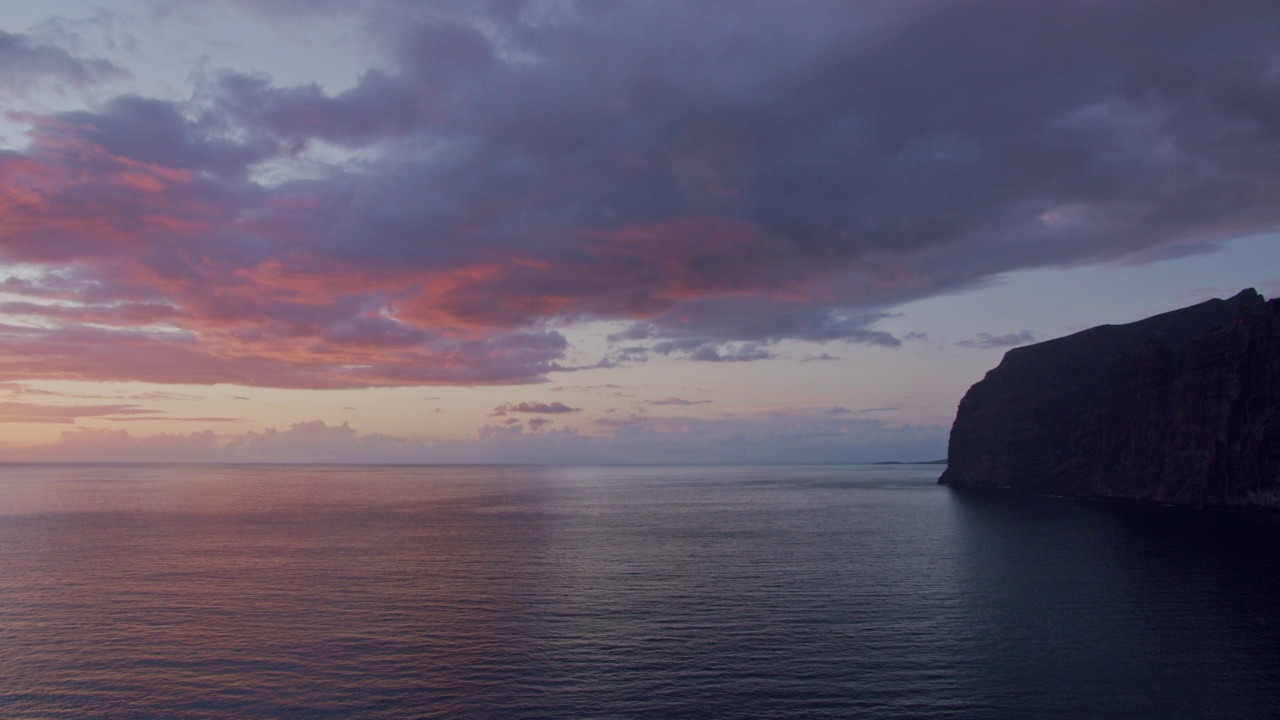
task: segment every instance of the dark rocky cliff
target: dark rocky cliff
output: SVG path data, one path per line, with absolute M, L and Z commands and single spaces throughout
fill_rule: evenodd
M 1178 353 L 1153 340 L 1113 365 L 1107 391 L 1082 421 L 1073 438 L 1070 456 L 1053 470 L 1047 483 L 1053 491 L 1077 496 L 1125 498 L 1187 505 L 1280 508 L 1280 300 L 1271 300 L 1259 315 L 1243 309 L 1235 321 L 1188 344 Z
M 1248 393 L 1253 391 L 1232 382 L 1255 382 L 1252 372 L 1216 370 L 1208 375 L 1221 378 L 1216 389 L 1201 386 L 1196 379 L 1228 360 L 1210 349 L 1226 343 L 1227 329 L 1262 333 L 1276 308 L 1251 289 L 1228 300 L 1214 300 L 1128 324 L 1098 327 L 1058 339 L 1014 349 L 962 398 L 950 438 L 949 465 L 939 482 L 960 486 L 1020 487 L 1065 494 L 1162 500 L 1192 504 L 1248 504 L 1188 491 L 1139 492 L 1137 488 L 1179 482 L 1163 469 L 1175 467 L 1184 452 L 1173 445 L 1203 441 L 1179 431 L 1173 437 L 1145 419 L 1160 397 L 1189 392 L 1176 413 L 1160 421 L 1177 430 L 1185 422 L 1208 423 L 1226 418 L 1202 407 L 1211 393 Z M 1138 458 L 1144 452 L 1162 456 L 1158 470 L 1146 469 L 1139 480 L 1126 470 L 1103 471 L 1099 466 L 1124 454 L 1114 444 L 1131 443 L 1126 462 L 1155 464 Z M 1265 347 L 1256 338 L 1236 353 L 1250 368 L 1274 361 L 1253 355 Z M 1275 432 L 1254 428 L 1257 410 L 1247 417 L 1245 434 Z M 1129 428 L 1132 436 L 1122 441 L 1121 425 Z M 1209 331 L 1224 325 L 1231 326 L 1213 334 Z M 1232 481 L 1243 489 L 1245 482 L 1238 478 Z M 1203 412 L 1191 410 L 1200 402 Z

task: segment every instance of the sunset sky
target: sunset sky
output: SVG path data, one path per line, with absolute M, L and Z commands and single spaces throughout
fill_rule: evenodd
M 638 2 L 349 0 L 0 0 L 0 460 L 423 462 L 852 462 L 941 458 L 959 397 L 1012 347 L 1108 322 L 1124 322 L 1253 286 L 1269 298 L 1280 293 L 1280 10 L 1275 0 L 725 1 Z

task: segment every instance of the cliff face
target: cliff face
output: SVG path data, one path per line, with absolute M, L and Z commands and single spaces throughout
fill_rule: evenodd
M 1215 300 L 1125 325 L 1097 327 L 1059 339 L 1013 349 L 985 378 L 970 389 L 960 403 L 949 444 L 949 465 L 939 482 L 960 486 L 1020 487 L 1069 494 L 1135 497 L 1134 488 L 1119 482 L 1115 473 L 1105 479 L 1093 469 L 1086 473 L 1097 480 L 1091 485 L 1068 473 L 1069 463 L 1081 461 L 1083 450 L 1094 447 L 1101 453 L 1105 443 L 1095 437 L 1109 433 L 1108 418 L 1119 417 L 1118 413 L 1147 411 L 1124 404 L 1145 393 L 1163 396 L 1169 393 L 1176 375 L 1201 372 L 1172 359 L 1214 328 L 1231 323 L 1242 314 L 1262 315 L 1266 304 L 1254 290 L 1247 290 L 1228 300 Z M 1154 442 L 1159 432 L 1145 423 L 1129 419 L 1135 432 L 1152 434 L 1145 439 Z M 1138 375 L 1138 385 L 1126 385 L 1125 372 Z M 1213 364 L 1219 360 L 1207 355 L 1197 362 Z M 1095 440 L 1084 434 L 1086 426 L 1093 429 Z M 1189 379 L 1178 388 L 1195 385 Z
M 1154 341 L 1114 364 L 1107 391 L 1082 421 L 1072 440 L 1070 456 L 1050 473 L 1047 486 L 1055 492 L 1080 496 L 1137 499 L 1188 505 L 1280 508 L 1280 300 L 1272 300 L 1258 316 L 1244 310 L 1233 322 L 1190 343 L 1178 353 Z

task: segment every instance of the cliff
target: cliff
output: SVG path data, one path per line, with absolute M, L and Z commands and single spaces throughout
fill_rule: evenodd
M 1070 456 L 1051 472 L 1047 485 L 1056 492 L 1078 496 L 1121 498 L 1200 506 L 1263 507 L 1280 509 L 1280 300 L 1271 300 L 1259 315 L 1243 309 L 1235 321 L 1188 344 L 1178 353 L 1153 340 L 1113 365 L 1107 391 L 1082 421 L 1072 439 Z
M 1267 303 L 1252 289 L 1227 300 L 1213 300 L 1125 325 L 1098 327 L 1055 340 L 1014 349 L 962 398 L 951 434 L 948 467 L 939 482 L 959 486 L 1021 487 L 1059 494 L 1156 500 L 1199 505 L 1267 505 L 1265 496 L 1275 479 L 1273 452 L 1278 454 L 1275 383 L 1280 371 L 1275 345 L 1277 303 Z

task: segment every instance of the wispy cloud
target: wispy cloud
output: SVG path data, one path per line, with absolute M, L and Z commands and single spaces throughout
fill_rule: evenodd
M 578 412 L 579 408 L 570 407 L 558 401 L 549 403 L 538 402 L 504 403 L 494 409 L 494 415 L 504 415 L 508 413 L 551 414 L 557 414 Z
M 67 423 L 73 423 L 80 418 L 97 418 L 120 419 L 124 417 L 143 415 L 151 415 L 154 411 L 137 405 L 127 404 L 87 405 L 59 405 L 18 402 L 0 402 L 0 422 Z
M 165 415 L 141 415 L 137 416 L 109 417 L 105 419 L 115 422 L 126 421 L 148 421 L 179 422 L 222 423 L 235 423 L 244 422 L 244 418 L 219 417 L 215 416 L 209 417 L 184 417 Z
M 954 343 L 958 346 L 968 348 L 991 348 L 1010 347 L 1029 343 L 1035 340 L 1034 334 L 1030 331 L 1025 330 L 1021 332 L 996 336 L 986 333 L 980 333 L 974 338 Z
M 657 406 L 686 406 L 711 403 L 713 401 L 707 400 L 690 400 L 672 396 L 669 396 L 661 399 L 644 401 L 647 404 Z
M 117 65 L 104 59 L 78 57 L 61 48 L 28 35 L 0 31 L 0 66 L 5 70 L 0 76 L 0 91 L 25 92 L 33 86 L 43 83 L 65 84 L 80 87 L 126 76 L 126 71 Z

